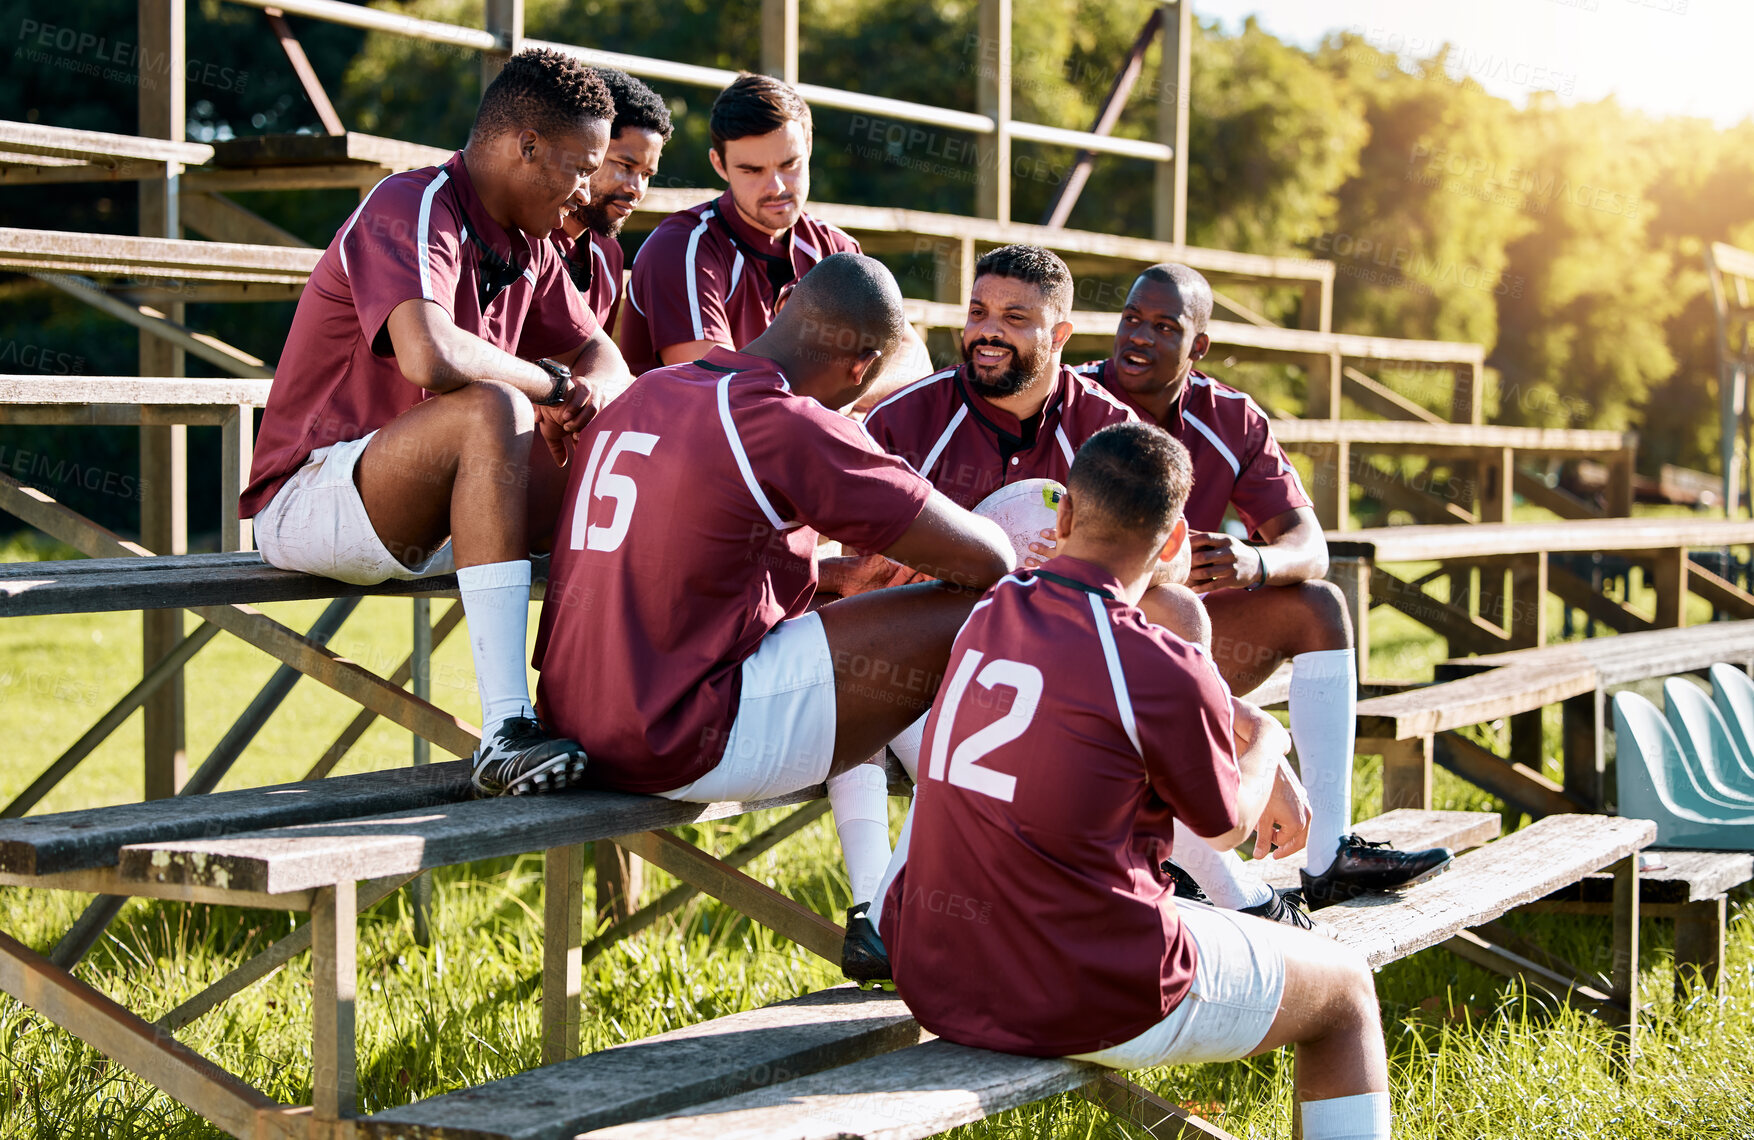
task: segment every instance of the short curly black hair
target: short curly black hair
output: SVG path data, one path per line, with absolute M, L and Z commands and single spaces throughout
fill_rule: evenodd
M 973 275 L 976 280 L 989 274 L 1024 281 L 1038 287 L 1054 312 L 1063 319 L 1070 313 L 1073 294 L 1073 282 L 1068 267 L 1055 253 L 1042 247 L 1020 244 L 1012 244 L 989 251 L 977 260 Z
M 617 138 L 623 129 L 629 127 L 658 134 L 665 142 L 670 139 L 673 129 L 669 110 L 663 99 L 650 87 L 622 70 L 604 67 L 591 68 L 609 91 L 615 107 L 615 113 L 610 130 L 611 139 Z
M 549 137 L 575 130 L 586 120 L 613 120 L 617 109 L 609 91 L 594 70 L 569 55 L 549 49 L 528 48 L 513 54 L 483 93 L 470 138 L 487 140 L 508 131 L 532 129 Z

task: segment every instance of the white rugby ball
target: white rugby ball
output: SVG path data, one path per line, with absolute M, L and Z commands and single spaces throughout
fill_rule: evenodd
M 1023 560 L 1030 555 L 1028 548 L 1031 543 L 1041 541 L 1040 531 L 1054 529 L 1059 503 L 1066 489 L 1054 479 L 1034 478 L 1006 485 L 985 498 L 973 509 L 973 513 L 995 521 L 1009 537 L 1021 566 Z

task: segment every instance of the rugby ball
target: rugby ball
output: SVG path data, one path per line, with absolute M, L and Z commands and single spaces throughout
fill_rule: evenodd
M 995 521 L 1005 532 L 1012 544 L 1020 565 L 1030 554 L 1028 548 L 1031 543 L 1041 541 L 1040 531 L 1054 529 L 1059 503 L 1066 489 L 1053 479 L 1035 478 L 1006 485 L 984 499 L 972 510 L 975 514 Z

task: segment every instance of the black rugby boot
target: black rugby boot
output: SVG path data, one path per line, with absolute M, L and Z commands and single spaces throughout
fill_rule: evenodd
M 1315 910 L 1371 892 L 1401 889 L 1423 881 L 1446 869 L 1455 856 L 1448 848 L 1436 848 L 1406 852 L 1391 849 L 1386 843 L 1366 841 L 1350 833 L 1340 839 L 1335 860 L 1326 871 L 1316 877 L 1301 871 L 1304 895 L 1311 909 Z

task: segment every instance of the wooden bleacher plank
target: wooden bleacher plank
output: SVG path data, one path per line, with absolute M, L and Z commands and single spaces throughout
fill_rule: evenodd
M 454 803 L 471 796 L 468 761 L 452 761 L 419 767 L 334 777 L 319 781 L 300 782 L 124 804 L 37 816 L 0 820 L 0 874 L 17 879 L 116 865 L 120 848 L 135 843 L 164 842 L 293 824 L 416 810 L 430 806 Z
M 56 376 L 0 374 L 0 405 L 79 405 L 96 404 L 200 406 L 207 405 L 264 407 L 272 381 L 267 379 L 225 378 Z
M 211 166 L 224 169 L 325 164 L 359 163 L 382 168 L 387 172 L 408 170 L 442 164 L 450 159 L 454 151 L 349 130 L 343 135 L 275 133 L 219 141 L 212 145 Z
M 207 144 L 83 130 L 15 121 L 0 121 L 0 150 L 11 154 L 43 156 L 101 164 L 106 160 L 119 159 L 161 165 L 168 162 L 197 166 L 212 159 L 216 148 Z
M 1640 870 L 1640 897 L 1642 903 L 1656 905 L 1681 905 L 1713 899 L 1754 878 L 1754 855 L 1746 853 L 1707 851 L 1652 851 L 1653 855 L 1662 860 L 1662 866 Z M 1594 874 L 1547 896 L 1543 902 L 1580 902 L 1599 905 L 1612 903 L 1613 894 L 1612 875 Z
M 190 561 L 181 566 L 143 568 L 137 559 L 94 559 L 79 561 L 0 564 L 0 617 L 176 608 L 191 608 L 361 596 L 398 596 L 447 593 L 457 590 L 455 574 L 362 586 L 270 567 L 253 551 L 227 554 L 179 556 Z
M 1656 830 L 1652 821 L 1588 815 L 1551 815 L 1518 832 L 1459 857 L 1447 873 L 1395 895 L 1372 895 L 1324 909 L 1316 917 L 1335 939 L 1362 952 L 1373 968 L 1442 942 L 1459 931 L 1490 920 L 1616 862 L 1654 841 Z
M 1437 666 L 1440 681 L 1511 665 L 1548 668 L 1573 659 L 1586 660 L 1597 672 L 1599 685 L 1606 686 L 1706 669 L 1715 662 L 1749 663 L 1754 660 L 1754 620 L 1716 622 L 1680 629 L 1663 629 L 1593 638 L 1544 647 L 1452 659 Z
M 1495 812 L 1471 812 L 1437 811 L 1401 808 L 1356 823 L 1352 830 L 1367 841 L 1387 843 L 1396 850 L 1415 850 L 1433 847 L 1447 847 L 1454 851 L 1475 848 L 1498 839 L 1502 829 L 1501 817 Z M 1307 865 L 1307 851 L 1300 851 L 1284 858 L 1250 862 L 1265 881 L 1277 888 L 1297 887 L 1300 882 L 1299 871 Z
M 0 227 L 0 267 L 127 277 L 302 285 L 321 255 L 320 250 L 108 234 L 95 234 Z
M 900 999 L 894 993 L 868 993 L 842 986 L 661 1034 L 493 1082 L 379 1113 L 356 1124 L 358 1136 L 389 1140 L 468 1136 L 494 1140 L 568 1140 L 579 1133 L 656 1115 L 781 1081 L 835 1068 L 920 1042 L 922 1032 Z
M 1498 425 L 1440 424 L 1394 421 L 1301 419 L 1273 421 L 1274 436 L 1284 447 L 1295 447 L 1343 442 L 1362 448 L 1424 448 L 1432 454 L 1468 453 L 1481 448 L 1509 448 L 1552 456 L 1597 455 L 1621 451 L 1635 443 L 1636 433 L 1594 430 L 1529 428 Z
M 121 848 L 119 867 L 124 882 L 207 884 L 274 894 L 413 873 L 425 869 L 685 825 L 821 798 L 821 785 L 755 802 L 699 804 L 614 792 L 567 793 L 454 802 L 367 816 L 358 813 L 326 823 L 271 825 L 262 830 L 235 830 L 220 837 L 138 841 Z
M 928 1136 L 1051 1096 L 1080 1088 L 1102 1078 L 1107 1070 L 1087 1062 L 1019 1057 L 934 1040 L 834 1069 L 704 1104 L 672 1116 L 581 1133 L 579 1140 L 738 1140 L 910 1140 Z
M 1479 366 L 1484 352 L 1479 345 L 1459 342 L 1405 340 L 1274 327 L 1213 320 L 1206 327 L 1213 344 L 1243 351 L 1246 358 L 1303 360 L 1311 356 L 1338 352 L 1343 358 L 1408 363 L 1439 363 Z M 962 328 L 966 320 L 965 306 L 906 298 L 903 311 L 910 323 L 936 328 Z M 1118 312 L 1075 311 L 1069 315 L 1076 336 L 1112 338 L 1118 321 Z
M 1594 520 L 1570 520 L 1559 523 L 1488 523 L 1465 527 L 1439 525 L 1392 527 L 1328 532 L 1327 539 L 1331 557 L 1370 558 L 1380 563 L 1487 558 L 1542 551 L 1550 553 L 1635 552 L 1754 544 L 1754 521 L 1688 518 L 1614 518 Z
M 1032 244 L 1058 251 L 1136 263 L 1141 267 L 1163 261 L 1180 261 L 1206 273 L 1222 276 L 1290 281 L 1331 282 L 1335 276 L 1334 262 L 1316 259 L 1281 257 L 1188 246 L 1141 238 L 897 208 L 811 202 L 811 215 L 855 234 L 919 236 L 961 241 L 966 238 L 985 245 Z M 637 209 L 652 224 L 664 216 L 719 197 L 721 190 L 700 188 L 653 188 Z
M 1360 701 L 1357 708 L 1357 734 L 1360 739 L 1405 740 L 1480 723 L 1551 704 L 1595 689 L 1598 677 L 1594 666 L 1583 655 L 1556 653 L 1540 663 L 1510 664 L 1467 678 Z

